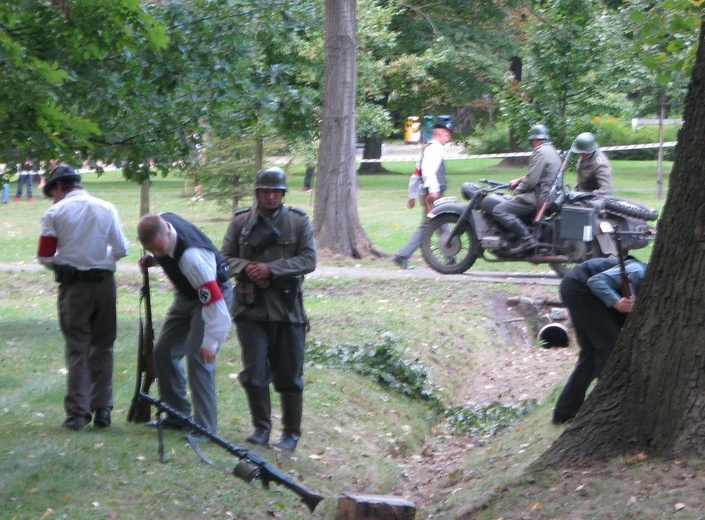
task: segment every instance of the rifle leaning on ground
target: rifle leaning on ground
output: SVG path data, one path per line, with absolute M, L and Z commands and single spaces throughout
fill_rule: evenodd
M 618 225 L 614 227 L 615 238 L 617 249 L 620 269 L 621 285 L 622 297 L 627 298 L 631 298 L 635 301 L 636 296 L 631 282 L 627 274 L 626 269 L 625 257 L 623 249 Z
M 140 316 L 137 373 L 135 392 L 127 416 L 127 421 L 137 423 L 148 423 L 151 419 L 151 408 L 149 403 L 139 398 L 141 393 L 149 394 L 150 388 L 155 379 L 153 352 L 154 344 L 154 334 L 152 318 L 148 268 L 142 268 L 143 284 L 140 293 Z M 142 315 L 144 312 L 144 321 Z
M 140 393 L 140 398 L 147 403 L 156 406 L 159 410 L 157 420 L 162 412 L 167 413 L 170 419 L 174 419 L 215 443 L 240 459 L 240 461 L 234 469 L 232 474 L 249 482 L 255 479 L 261 480 L 264 487 L 268 488 L 270 482 L 275 482 L 289 489 L 298 495 L 313 513 L 318 503 L 325 498 L 307 489 L 279 470 L 257 454 L 248 450 L 232 444 L 218 436 L 167 404 L 145 393 Z M 163 450 L 160 446 L 160 456 Z

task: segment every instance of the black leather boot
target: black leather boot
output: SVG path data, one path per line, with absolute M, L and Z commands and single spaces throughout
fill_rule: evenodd
M 257 445 L 265 446 L 268 444 L 271 430 L 271 421 L 270 417 L 271 413 L 270 396 L 269 387 L 264 388 L 246 388 L 246 392 L 250 409 L 254 432 L 244 440 L 250 443 Z
M 284 451 L 293 452 L 296 448 L 299 439 L 301 435 L 302 407 L 303 405 L 302 393 L 298 392 L 282 392 L 281 396 L 283 433 L 279 440 L 274 443 L 274 446 Z
M 518 239 L 517 244 L 515 247 L 508 250 L 508 254 L 517 254 L 525 252 L 536 247 L 537 243 L 536 241 L 529 231 L 523 224 L 516 223 L 512 226 L 511 230 Z

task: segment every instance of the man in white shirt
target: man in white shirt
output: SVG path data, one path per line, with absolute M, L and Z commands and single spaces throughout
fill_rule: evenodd
M 66 417 L 63 426 L 78 431 L 93 420 L 94 427 L 103 428 L 110 426 L 110 413 L 113 406 L 113 347 L 116 336 L 116 289 L 114 277 L 116 261 L 128 255 L 128 242 L 122 230 L 117 210 L 112 204 L 89 195 L 81 186 L 81 178 L 71 166 L 61 165 L 52 171 L 43 189 L 45 195 L 53 199 L 54 204 L 42 215 L 37 256 L 39 262 L 55 272 L 55 280 L 59 282 L 58 303 L 60 326 L 65 339 L 66 359 L 68 372 L 66 393 L 64 403 Z
M 443 153 L 445 145 L 451 141 L 452 135 L 450 124 L 435 124 L 432 128 L 432 138 L 422 151 L 418 160 L 416 168 L 410 179 L 408 189 L 409 197 L 406 206 L 411 209 L 415 207 L 416 201 L 420 195 L 422 202 L 422 219 L 421 224 L 412 235 L 409 240 L 395 255 L 393 261 L 402 269 L 409 269 L 408 261 L 420 245 L 421 235 L 427 220 L 426 214 L 434 207 L 434 201 L 441 197 L 447 186 L 446 172 Z
M 138 237 L 144 248 L 154 254 L 143 256 L 138 263 L 144 269 L 159 264 L 175 286 L 175 298 L 167 314 L 154 347 L 154 366 L 161 399 L 186 416 L 191 416 L 191 409 L 186 390 L 187 379 L 191 391 L 194 421 L 213 433 L 217 433 L 217 402 L 215 390 L 216 357 L 221 343 L 226 339 L 231 323 L 229 308 L 233 297 L 232 284 L 228 277 L 223 257 L 207 236 L 195 225 L 172 213 L 165 213 L 158 215 L 144 215 L 137 225 Z M 177 420 L 167 417 L 159 424 L 165 428 L 183 429 Z M 182 361 L 185 357 L 187 368 L 185 372 Z M 154 422 L 150 426 L 160 425 Z

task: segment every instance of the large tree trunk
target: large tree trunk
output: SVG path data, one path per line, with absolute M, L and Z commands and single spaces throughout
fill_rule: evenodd
M 318 176 L 315 196 L 313 225 L 318 248 L 349 257 L 361 258 L 378 252 L 365 233 L 360 222 L 357 209 L 355 163 L 355 111 L 356 89 L 356 0 L 325 0 L 326 29 L 325 88 L 324 92 L 323 113 L 318 165 Z
M 576 419 L 539 461 L 540 467 L 576 464 L 637 452 L 671 458 L 705 455 L 705 352 L 705 315 L 702 310 L 705 297 L 705 147 L 703 140 L 705 128 L 705 23 L 701 27 L 699 49 L 686 101 L 683 127 L 680 131 L 668 196 L 659 225 L 659 234 L 634 312 L 629 318 L 602 377 Z
M 363 160 L 370 160 L 381 159 L 382 153 L 382 148 L 383 140 L 382 136 L 376 135 L 368 136 L 363 139 L 364 144 L 363 155 Z M 357 173 L 361 174 L 376 174 L 383 173 L 386 171 L 379 160 L 374 162 L 365 162 L 361 163 Z

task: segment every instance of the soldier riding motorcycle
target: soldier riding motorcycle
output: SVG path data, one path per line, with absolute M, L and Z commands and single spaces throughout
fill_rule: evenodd
M 525 261 L 537 264 L 548 264 L 562 277 L 570 268 L 567 264 L 576 264 L 592 258 L 607 256 L 618 252 L 614 231 L 618 229 L 624 251 L 643 248 L 655 237 L 656 229 L 647 223 L 657 219 L 658 211 L 647 206 L 614 196 L 602 196 L 589 192 L 569 192 L 563 183 L 563 175 L 571 154 L 580 143 L 574 143 L 566 155 L 550 192 L 531 222 L 525 222 L 537 244 L 535 248 L 517 253 L 510 252 L 516 247 L 516 238 L 492 218 L 492 208 L 509 198 L 500 191 L 509 188 L 509 184 L 488 180 L 481 180 L 489 186 L 482 187 L 470 182 L 462 184 L 461 193 L 469 203 L 464 206 L 457 197 L 446 197 L 435 202 L 436 206 L 428 215 L 428 221 L 421 236 L 421 250 L 426 263 L 433 269 L 442 274 L 460 274 L 472 267 L 478 257 L 490 262 L 508 262 Z

